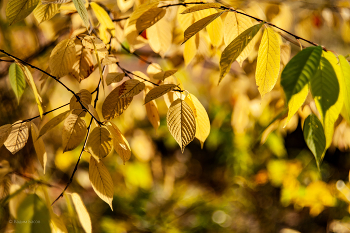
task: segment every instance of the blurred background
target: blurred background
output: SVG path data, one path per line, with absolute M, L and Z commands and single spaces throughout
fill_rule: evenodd
M 88 210 L 93 224 L 93 232 L 243 232 L 276 232 L 285 233 L 308 232 L 350 232 L 349 204 L 350 200 L 349 169 L 350 124 L 340 117 L 337 121 L 332 145 L 328 150 L 319 171 L 314 158 L 304 142 L 301 124 L 308 114 L 316 109 L 310 95 L 305 104 L 284 128 L 286 117 L 284 95 L 278 83 L 262 100 L 255 83 L 255 70 L 259 39 L 255 42 L 253 51 L 241 67 L 235 61 L 228 76 L 218 86 L 220 53 L 224 47 L 214 47 L 208 41 L 206 31 L 201 31 L 199 44 L 195 57 L 185 64 L 183 54 L 184 46 L 180 46 L 183 39 L 183 30 L 176 19 L 178 7 L 168 8 L 169 19 L 172 23 L 172 45 L 162 58 L 147 43 L 147 35 L 137 47 L 126 39 L 123 32 L 126 21 L 115 22 L 117 37 L 126 48 L 137 49 L 135 53 L 167 70 L 178 69 L 175 81 L 198 98 L 207 110 L 211 124 L 211 132 L 202 149 L 197 139 L 190 143 L 183 153 L 167 129 L 166 122 L 167 105 L 163 98 L 156 99 L 161 120 L 159 128 L 156 132 L 147 118 L 142 94 L 136 96 L 127 110 L 114 121 L 131 145 L 132 157 L 125 165 L 114 151 L 103 160 L 111 175 L 114 183 L 113 211 L 95 193 L 90 184 L 88 172 L 90 154 L 84 153 L 73 181 L 67 192 L 79 192 Z M 347 56 L 350 52 L 350 1 L 322 0 L 290 1 L 231 1 L 223 2 L 254 16 L 273 23 L 300 36 L 322 45 L 336 54 Z M 51 51 L 58 42 L 70 36 L 83 25 L 79 16 L 68 3 L 61 6 L 60 12 L 50 20 L 39 24 L 32 15 L 12 26 L 8 26 L 5 14 L 7 0 L 0 0 L 0 48 L 46 70 Z M 49 157 L 45 175 L 37 160 L 31 139 L 21 151 L 13 155 L 4 147 L 0 147 L 0 160 L 2 164 L 8 163 L 13 171 L 39 178 L 55 186 L 47 189 L 52 202 L 60 194 L 70 177 L 80 153 L 82 145 L 72 151 L 62 153 L 61 124 L 42 137 Z M 8 68 L 11 63 L 0 62 L 0 125 L 9 124 L 38 115 L 34 97 L 28 87 L 18 103 L 8 80 Z M 69 102 L 71 95 L 64 88 L 31 68 L 34 78 L 42 96 L 44 110 L 48 111 Z M 116 54 L 122 66 L 131 71 L 141 71 L 147 76 L 152 76 L 152 67 L 122 49 L 116 40 L 112 40 L 112 53 Z M 54 212 L 62 218 L 69 232 L 82 230 L 71 203 L 62 197 L 53 207 Z M 121 18 L 129 15 L 143 1 L 134 0 L 98 1 L 112 11 L 114 18 Z M 94 90 L 99 80 L 98 68 L 91 76 L 79 83 L 69 75 L 60 80 L 76 92 L 81 89 Z M 283 50 L 282 67 L 301 49 L 290 36 L 291 41 L 281 39 Z M 39 128 L 53 117 L 67 110 L 66 107 L 33 121 Z M 3 193 L 8 182 L 24 184 L 25 179 L 16 176 L 1 180 Z M 99 99 L 103 100 L 117 84 L 113 84 L 100 93 Z M 14 227 L 2 219 L 2 225 L 7 224 L 8 233 Z M 101 111 L 102 101 L 99 100 L 97 110 Z

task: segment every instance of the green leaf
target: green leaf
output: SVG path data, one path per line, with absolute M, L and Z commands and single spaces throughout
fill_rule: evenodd
M 260 29 L 264 23 L 260 23 L 249 28 L 243 32 L 228 45 L 224 50 L 221 56 L 220 63 L 220 73 L 219 84 L 223 78 L 229 71 L 232 64 L 238 57 L 244 49 L 254 37 Z
M 303 129 L 303 133 L 305 141 L 307 145 L 315 157 L 317 164 L 318 168 L 322 161 L 324 152 L 326 147 L 326 140 L 322 124 L 315 114 L 310 114 L 306 119 L 304 123 Z
M 213 14 L 199 20 L 186 29 L 184 33 L 184 41 L 181 43 L 183 44 L 189 39 L 200 31 L 217 18 L 221 16 L 225 11 L 223 11 L 215 14 Z
M 317 105 L 315 106 L 320 106 L 319 112 L 320 110 L 323 117 L 326 113 L 326 112 L 331 106 L 335 104 L 338 98 L 339 94 L 339 85 L 336 74 L 331 64 L 325 57 L 321 57 L 319 66 L 315 75 L 311 76 L 311 92 Z
M 27 17 L 31 12 L 35 9 L 39 2 L 39 0 L 10 0 L 7 5 L 6 8 L 6 15 L 9 25 L 11 25 L 20 21 Z
M 89 29 L 89 19 L 87 9 L 85 8 L 85 4 L 84 0 L 73 0 L 73 2 L 77 11 L 78 12 L 80 16 L 83 21 L 84 24 L 88 31 Z
M 319 65 L 322 53 L 322 48 L 319 46 L 315 47 L 311 47 L 304 49 L 301 51 L 291 59 L 282 72 L 281 79 L 281 84 L 284 90 L 288 104 L 294 94 L 299 93 L 303 89 L 306 84 L 308 84 L 311 78 L 316 72 Z
M 21 68 L 16 63 L 12 63 L 9 69 L 9 78 L 11 86 L 13 90 L 14 91 L 18 101 L 19 103 L 19 100 L 23 93 L 26 86 L 25 77 L 23 72 Z
M 16 233 L 44 233 L 51 232 L 50 223 L 50 214 L 48 209 L 44 201 L 39 198 L 36 194 L 29 194 L 23 201 L 18 208 L 17 221 L 23 222 L 15 224 L 16 228 Z
M 137 19 L 136 24 L 136 28 L 138 33 L 141 34 L 142 32 L 156 23 L 161 19 L 163 18 L 166 12 L 167 11 L 163 8 L 162 8 L 154 7 L 156 8 L 152 8 L 145 12 Z
M 343 94 L 344 102 L 344 110 L 342 116 L 346 119 L 349 124 L 350 122 L 350 65 L 349 63 L 344 56 L 340 55 L 339 56 L 339 60 L 341 69 L 343 76 L 343 80 L 344 84 L 343 86 L 344 90 Z
M 202 10 L 212 8 L 221 8 L 223 5 L 219 3 L 205 3 L 207 4 L 202 4 L 198 5 L 188 8 L 182 12 L 180 13 L 183 14 L 191 13 L 193 12 Z

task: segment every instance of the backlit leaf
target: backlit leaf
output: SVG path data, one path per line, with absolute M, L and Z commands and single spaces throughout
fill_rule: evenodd
M 26 86 L 25 77 L 25 76 L 20 66 L 15 63 L 12 63 L 9 69 L 9 78 L 11 86 L 17 98 L 17 99 L 19 103 L 20 98 L 22 95 Z
M 65 120 L 64 122 L 62 136 L 62 142 L 63 152 L 69 151 L 74 149 L 75 148 L 81 143 L 85 136 L 87 131 L 86 125 L 85 121 L 81 119 L 78 115 L 72 114 L 70 114 Z
M 104 201 L 108 204 L 112 210 L 113 211 L 112 201 L 114 192 L 113 191 L 113 181 L 106 167 L 102 162 L 103 161 L 98 162 L 92 157 L 90 158 L 89 169 L 89 178 L 93 188 L 97 195 Z
M 71 111 L 69 110 L 68 110 L 56 116 L 49 121 L 43 126 L 41 127 L 38 138 L 39 138 L 50 130 L 52 129 L 64 120 L 69 115 Z
M 39 131 L 36 125 L 32 122 L 31 123 L 31 133 L 33 141 L 35 152 L 36 150 L 37 157 L 43 169 L 44 175 L 47 161 L 47 154 L 45 148 L 44 142 L 43 142 L 42 138 L 38 138 L 39 134 Z
M 217 18 L 221 16 L 224 11 L 222 11 L 208 16 L 204 18 L 199 20 L 186 29 L 184 33 L 184 40 L 182 43 L 182 44 L 186 42 L 189 39 L 200 31 Z
M 182 12 L 181 13 L 181 14 L 185 14 L 190 13 L 201 10 L 212 8 L 217 8 L 217 9 L 221 8 L 222 4 L 218 3 L 206 3 L 204 4 L 196 5 L 192 7 L 188 8 Z
M 173 70 L 169 70 L 160 72 L 154 75 L 153 78 L 158 80 L 162 80 L 166 79 L 166 78 L 171 76 L 177 72 L 179 70 L 174 69 Z
M 56 45 L 54 49 L 52 51 L 50 57 L 49 64 L 51 72 L 51 74 L 60 78 L 68 74 L 71 70 L 73 66 L 76 61 L 76 55 L 75 44 L 73 39 L 65 39 Z
M 121 115 L 128 107 L 132 101 L 133 97 L 122 98 L 118 98 L 120 97 L 120 93 L 121 91 L 120 86 L 118 86 L 108 95 L 102 105 L 102 114 L 105 120 L 110 120 Z
M 96 3 L 95 2 L 91 2 L 90 5 L 94 12 L 96 17 L 100 23 L 102 25 L 106 28 L 110 30 L 113 37 L 114 35 L 115 37 L 115 28 L 113 23 L 107 12 L 100 6 Z
M 81 110 L 82 108 L 81 103 L 77 101 L 76 97 L 73 95 L 70 101 L 70 105 L 69 105 L 71 110 L 75 109 L 79 109 L 79 110 L 75 110 L 71 113 L 81 116 L 79 117 L 84 117 L 86 114 L 87 113 L 83 110 Z M 92 96 L 90 92 L 84 89 L 81 89 L 77 94 L 80 98 L 80 100 L 85 108 L 88 109 L 88 105 L 91 104 L 92 98 Z
M 11 25 L 20 21 L 27 17 L 35 8 L 38 4 L 40 0 L 11 0 L 7 3 L 6 10 L 6 15 L 9 25 Z
M 258 53 L 256 72 L 256 82 L 259 91 L 262 97 L 267 93 L 271 91 L 277 82 L 280 69 L 280 47 L 277 33 L 269 27 L 265 29 L 261 42 Z
M 11 131 L 7 139 L 4 143 L 5 147 L 13 154 L 14 154 L 24 147 L 27 142 L 29 135 L 29 123 L 27 122 L 18 121 L 13 124 L 12 125 Z
M 125 74 L 124 73 L 114 72 L 110 72 L 112 73 L 108 73 L 106 79 L 106 84 L 109 85 L 113 83 L 115 83 L 119 82 L 124 78 Z
M 145 12 L 137 19 L 136 24 L 136 28 L 138 33 L 141 34 L 142 32 L 156 23 L 161 19 L 163 18 L 166 12 L 167 11 L 163 8 L 162 8 L 155 7 L 150 9 Z
M 35 9 L 33 13 L 39 24 L 40 23 L 49 20 L 59 12 L 60 4 L 45 4 L 41 2 L 40 2 Z
M 90 112 L 94 117 L 95 118 L 99 121 L 100 121 L 100 119 L 99 115 L 94 107 L 90 104 L 88 106 L 89 113 Z M 95 123 L 97 126 L 99 125 L 97 121 L 94 119 Z
M 195 117 L 196 125 L 196 130 L 195 137 L 199 140 L 201 144 L 201 148 L 203 148 L 204 142 L 209 135 L 210 131 L 210 121 L 207 113 L 205 109 L 198 99 L 193 95 L 192 94 L 188 94 L 185 99 L 186 102 L 191 108 Z
M 94 70 L 94 65 L 92 56 L 90 50 L 83 47 L 81 42 L 79 39 L 75 39 L 75 57 L 76 55 L 75 61 L 71 69 L 70 73 L 76 78 L 79 83 L 83 80 L 87 78 Z
M 120 98 L 132 97 L 138 94 L 143 90 L 145 89 L 145 84 L 135 79 L 130 79 L 126 81 L 120 86 Z
M 89 18 L 87 10 L 85 7 L 85 1 L 83 0 L 73 0 L 74 5 L 84 24 L 87 29 L 88 31 L 89 29 Z
M 12 129 L 12 125 L 11 124 L 7 124 L 0 127 L 0 149 L 1 147 L 7 139 L 10 134 Z
M 115 150 L 119 156 L 120 156 L 124 163 L 129 160 L 131 156 L 131 152 L 129 144 L 124 136 L 119 130 L 118 128 L 114 123 L 110 122 L 109 123 L 107 126 L 112 136 L 113 140 L 113 145 Z
M 97 127 L 92 130 L 92 131 L 89 136 L 86 147 L 94 158 L 99 161 L 101 159 L 107 156 L 111 152 L 112 148 L 112 137 L 110 133 L 106 128 L 101 127 Z
M 158 111 L 158 108 L 155 100 L 153 100 L 145 104 L 147 116 L 150 122 L 156 131 L 157 131 L 158 128 L 160 124 L 160 119 Z
M 50 214 L 48 209 L 45 203 L 38 195 L 34 194 L 28 194 L 26 198 L 22 202 L 18 208 L 17 216 L 19 221 L 23 221 L 22 224 L 16 224 L 16 233 L 29 233 L 33 232 L 40 233 L 44 233 L 51 232 L 50 225 Z
M 172 34 L 173 28 L 171 23 L 164 18 L 157 23 L 147 29 L 147 34 L 149 35 L 153 35 L 148 37 L 149 44 L 152 49 L 155 53 L 159 53 L 162 57 L 164 57 L 166 52 L 168 51 L 172 43 Z
M 350 122 L 350 67 L 349 63 L 344 56 L 340 55 L 339 54 L 339 59 L 341 70 L 343 75 L 344 85 L 343 84 L 344 90 L 343 94 L 344 104 L 344 108 L 345 110 L 343 115 L 349 124 Z
M 299 92 L 293 95 L 288 103 L 288 114 L 287 119 L 284 125 L 284 127 L 287 125 L 294 115 L 298 110 L 304 103 L 308 95 L 309 91 L 309 84 L 306 84 L 303 89 Z
M 304 138 L 307 145 L 315 157 L 317 164 L 318 168 L 322 160 L 326 145 L 326 140 L 322 124 L 319 120 L 316 115 L 312 114 L 310 114 L 306 119 L 304 123 L 303 132 Z
M 194 139 L 196 132 L 196 122 L 194 114 L 190 106 L 184 101 L 180 99 L 176 99 L 170 106 L 168 110 L 167 117 L 167 125 L 169 130 L 171 134 L 180 146 L 183 153 L 185 147 Z
M 146 95 L 145 100 L 145 104 L 152 100 L 153 100 L 158 98 L 177 87 L 175 84 L 166 84 L 162 85 L 155 87 L 149 91 Z
M 294 94 L 299 93 L 304 87 L 304 86 L 308 84 L 311 78 L 316 72 L 319 65 L 322 53 L 322 49 L 319 45 L 318 47 L 309 47 L 301 51 L 291 59 L 282 72 L 281 79 L 281 84 L 284 90 L 286 97 L 288 103 Z
M 130 16 L 129 21 L 129 26 L 135 24 L 140 16 L 144 13 L 150 9 L 154 8 L 160 3 L 157 1 L 153 1 L 155 2 L 146 2 L 135 9 Z
M 226 75 L 229 71 L 232 64 L 238 57 L 245 48 L 254 37 L 260 29 L 262 27 L 263 23 L 250 27 L 242 33 L 229 44 L 224 50 L 221 56 L 220 61 L 220 73 L 219 84 L 221 81 Z
M 206 29 L 208 33 L 209 37 L 210 40 L 212 45 L 217 47 L 221 45 L 222 43 L 224 31 L 223 33 L 223 23 L 221 17 L 218 17 L 208 25 L 207 25 Z M 204 11 L 206 11 L 210 14 L 215 14 L 217 11 L 214 9 L 208 9 Z
M 92 225 L 90 217 L 88 212 L 80 196 L 76 193 L 72 193 L 71 195 L 76 211 L 78 215 L 79 220 L 83 228 L 86 233 L 91 233 L 92 231 Z

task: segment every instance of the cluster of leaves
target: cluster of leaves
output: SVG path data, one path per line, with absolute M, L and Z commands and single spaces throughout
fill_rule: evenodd
M 163 96 L 168 107 L 166 119 L 170 133 L 179 145 L 183 153 L 188 144 L 196 138 L 200 141 L 202 147 L 210 132 L 210 122 L 207 112 L 196 96 L 184 89 L 181 81 L 176 78 L 177 69 L 163 70 L 155 64 L 149 64 L 148 76 L 139 71 L 130 71 L 121 66 L 117 57 L 113 52 L 113 41 L 119 41 L 117 32 L 120 28 L 114 23 L 110 13 L 103 5 L 95 2 L 85 4 L 82 0 L 73 0 L 73 4 L 62 1 L 27 1 L 9 0 L 6 9 L 6 16 L 10 25 L 23 20 L 33 11 L 39 23 L 50 19 L 64 6 L 68 9 L 78 12 L 84 27 L 74 31 L 70 38 L 60 41 L 51 52 L 48 71 L 44 71 L 2 50 L 1 51 L 14 61 L 9 70 L 10 84 L 19 102 L 27 83 L 32 89 L 41 117 L 51 112 L 44 112 L 40 95 L 28 66 L 46 74 L 45 79 L 52 78 L 73 94 L 69 104 L 70 110 L 64 112 L 51 119 L 38 130 L 37 126 L 32 122 L 33 118 L 5 125 L 0 127 L 0 146 L 4 145 L 13 155 L 25 146 L 31 133 L 35 150 L 45 173 L 47 154 L 41 137 L 63 121 L 62 138 L 63 152 L 74 150 L 84 141 L 80 156 L 73 174 L 74 175 L 82 153 L 86 152 L 91 155 L 89 165 L 89 179 L 94 190 L 98 196 L 112 207 L 113 193 L 113 180 L 102 160 L 112 152 L 113 148 L 125 163 L 132 156 L 129 143 L 113 121 L 127 110 L 136 94 L 144 93 L 144 105 L 150 122 L 157 131 L 160 124 L 160 119 L 156 99 Z M 203 43 L 210 44 L 213 54 L 220 54 L 219 67 L 220 67 L 219 84 L 230 71 L 234 60 L 242 66 L 244 61 L 252 54 L 255 46 L 259 45 L 255 77 L 255 81 L 262 98 L 272 91 L 280 78 L 288 108 L 287 125 L 294 115 L 304 104 L 310 89 L 316 108 L 305 117 L 303 127 L 304 137 L 319 166 L 333 139 L 334 125 L 340 115 L 349 122 L 350 106 L 348 85 L 350 72 L 350 65 L 342 54 L 337 57 L 331 52 L 320 46 L 314 46 L 303 49 L 289 61 L 290 49 L 275 30 L 277 26 L 218 3 L 188 2 L 166 5 L 155 1 L 143 4 L 133 11 L 124 26 L 124 35 L 132 54 L 135 49 L 142 47 L 147 41 L 153 51 L 163 57 L 170 51 L 173 40 L 171 30 L 174 25 L 166 19 L 168 8 L 179 6 L 176 16 L 184 33 L 181 41 L 184 45 L 183 56 L 185 64 L 189 64 L 200 50 Z M 36 215 L 46 216 L 46 227 L 56 228 L 65 231 L 57 217 L 36 194 L 30 194 L 21 200 L 17 200 L 20 205 L 12 210 L 12 216 L 20 215 L 22 209 L 35 209 L 34 214 L 19 219 L 35 219 Z M 61 76 L 72 75 L 79 83 L 88 78 L 97 67 L 99 71 L 99 83 L 94 91 L 83 89 L 76 93 L 60 81 Z M 84 205 L 78 194 L 73 193 L 72 198 L 85 232 L 91 232 L 91 222 Z M 109 86 L 113 88 L 102 102 L 102 120 L 96 108 L 101 86 L 105 92 Z M 99 24 L 98 28 L 94 27 L 88 11 L 90 6 Z M 204 43 L 199 34 L 205 29 L 207 33 Z M 90 123 L 86 125 L 85 116 L 91 116 Z M 258 41 L 260 30 L 263 30 L 262 38 Z M 298 40 L 303 38 L 288 33 Z M 93 120 L 96 126 L 91 130 Z M 69 184 L 56 200 L 61 197 Z M 93 93 L 96 95 L 93 105 Z M 251 18 L 255 19 L 257 23 L 252 22 Z M 11 201 L 16 199 L 9 198 L 11 207 Z

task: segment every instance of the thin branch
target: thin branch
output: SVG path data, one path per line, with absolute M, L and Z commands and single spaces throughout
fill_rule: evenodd
M 113 22 L 117 22 L 129 19 L 130 16 L 127 16 L 127 17 L 115 19 L 112 20 Z

